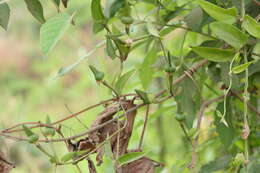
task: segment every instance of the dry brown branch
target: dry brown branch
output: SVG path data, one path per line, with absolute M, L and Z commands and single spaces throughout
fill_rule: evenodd
M 43 142 L 47 143 L 54 142 L 61 142 L 69 140 L 73 140 L 74 139 L 79 138 L 86 135 L 94 132 L 113 122 L 121 118 L 128 113 L 129 113 L 136 110 L 145 105 L 146 104 L 140 104 L 130 109 L 118 116 L 100 125 L 90 129 L 86 131 L 73 136 L 67 137 L 68 138 L 54 139 L 38 140 L 38 142 Z M 4 137 L 20 141 L 28 141 L 28 139 L 27 138 L 19 137 L 12 136 L 2 132 L 0 132 L 0 136 L 4 136 Z
M 113 98 L 101 102 L 94 105 L 92 105 L 77 112 L 73 114 L 71 114 L 59 120 L 54 122 L 51 124 L 49 125 L 52 126 L 58 124 L 69 119 L 74 118 L 74 117 L 79 115 L 89 110 L 99 106 L 110 102 L 113 101 L 117 100 L 119 98 Z M 42 127 L 46 127 L 46 124 L 38 122 L 26 122 L 24 123 L 20 123 L 13 126 L 9 128 L 5 129 L 0 132 L 5 133 L 11 133 L 16 132 L 23 131 L 23 129 L 19 129 L 13 130 L 12 129 L 19 127 L 23 125 L 36 124 L 35 126 L 28 127 L 32 129 L 33 128 Z M 136 94 L 125 94 L 127 95 L 123 95 L 120 97 L 132 96 L 136 96 Z

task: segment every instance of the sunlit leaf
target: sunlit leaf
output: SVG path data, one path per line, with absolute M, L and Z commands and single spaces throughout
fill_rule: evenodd
M 211 61 L 218 62 L 224 62 L 232 60 L 235 54 L 235 51 L 231 49 L 223 49 L 207 47 L 193 47 L 192 50 L 197 54 L 202 57 L 207 59 Z
M 0 5 L 0 26 L 4 28 L 6 30 L 7 30 L 8 24 L 9 23 L 10 11 L 9 5 L 6 3 L 2 3 Z M 1 2 L 4 0 L 0 0 L 0 2 Z
M 40 23 L 44 23 L 45 21 L 45 20 L 43 12 L 43 8 L 39 0 L 25 0 L 25 4 L 26 2 L 27 7 L 30 12 Z
M 144 152 L 129 152 L 131 153 L 127 153 L 120 157 L 119 157 L 117 161 L 118 161 L 121 166 L 134 161 L 139 159 L 143 157 L 146 153 Z
M 130 77 L 134 74 L 135 70 L 134 68 L 133 70 L 131 70 L 122 75 L 117 81 L 115 85 L 115 88 L 120 95 L 123 89 Z
M 225 9 L 211 3 L 207 1 L 203 0 L 199 0 L 198 2 L 201 7 L 213 18 L 219 21 L 225 22 L 228 23 L 234 23 L 237 19 L 237 12 L 236 8 L 232 7 L 234 8 Z
M 233 67 L 232 70 L 233 73 L 236 74 L 240 73 L 246 70 L 249 66 L 249 65 L 253 63 L 253 61 L 249 62 L 248 62 L 238 66 Z
M 54 47 L 57 43 L 68 28 L 71 22 L 72 18 L 72 17 L 65 13 L 63 13 L 49 20 L 44 24 L 42 26 L 40 30 L 40 43 L 42 50 L 44 54 L 48 55 L 49 53 Z
M 260 38 L 260 25 L 255 19 L 248 15 L 247 14 L 244 18 L 242 25 L 243 28 L 250 34 L 255 37 Z
M 213 33 L 219 38 L 223 40 L 232 46 L 237 49 L 239 49 L 245 45 L 243 44 L 246 44 L 248 38 L 249 37 L 237 28 L 236 27 L 226 23 L 222 22 L 214 22 L 210 24 L 210 27 Z

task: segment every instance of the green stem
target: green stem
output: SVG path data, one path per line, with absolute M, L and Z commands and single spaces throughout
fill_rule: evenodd
M 108 88 L 112 91 L 113 91 L 116 96 L 119 97 L 119 93 L 111 86 L 105 81 L 102 81 L 102 84 Z
M 245 73 L 245 78 L 244 95 L 244 117 L 243 115 L 244 123 L 244 130 L 246 130 L 246 133 L 251 133 L 249 132 L 248 119 L 247 115 L 248 113 L 248 108 L 247 103 L 249 99 L 248 86 L 248 68 L 246 68 Z M 246 137 L 245 142 L 245 157 L 247 163 L 249 161 L 248 141 L 248 137 Z M 245 49 L 244 50 L 244 60 L 246 64 L 248 62 L 247 57 L 247 53 Z M 246 173 L 248 172 L 247 164 L 246 162 Z
M 183 132 L 184 132 L 185 136 L 191 145 L 192 147 L 193 145 L 192 140 L 190 138 L 185 128 L 183 123 L 181 122 L 179 122 L 180 125 Z
M 46 151 L 40 144 L 36 144 L 36 147 L 42 152 L 50 158 L 53 158 L 53 156 Z

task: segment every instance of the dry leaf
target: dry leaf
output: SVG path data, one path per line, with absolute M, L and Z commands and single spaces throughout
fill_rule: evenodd
M 122 168 L 117 171 L 117 173 L 155 173 L 156 166 L 157 167 L 162 166 L 162 164 L 150 159 L 146 157 L 143 157 L 130 163 L 122 167 Z
M 9 162 L 5 159 L 4 152 L 3 154 L 0 150 L 0 173 L 9 173 L 10 170 L 15 167 L 14 164 L 13 164 Z

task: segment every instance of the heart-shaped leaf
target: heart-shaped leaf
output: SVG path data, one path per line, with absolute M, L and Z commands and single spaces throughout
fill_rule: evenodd
M 210 24 L 210 27 L 213 33 L 219 38 L 223 40 L 229 44 L 233 47 L 237 49 L 239 49 L 244 46 L 245 43 L 247 42 L 248 36 L 245 34 L 240 30 L 234 26 L 231 25 L 223 22 L 214 22 Z
M 224 62 L 232 60 L 235 54 L 235 51 L 232 49 L 223 49 L 207 47 L 193 47 L 192 50 L 197 54 L 202 57 L 207 59 L 211 61 L 218 62 Z
M 40 30 L 40 43 L 43 53 L 47 55 L 54 47 L 68 28 L 71 22 L 73 16 L 69 16 L 68 14 L 64 13 L 63 14 L 59 14 L 59 15 L 49 20 L 44 24 L 42 26 Z

